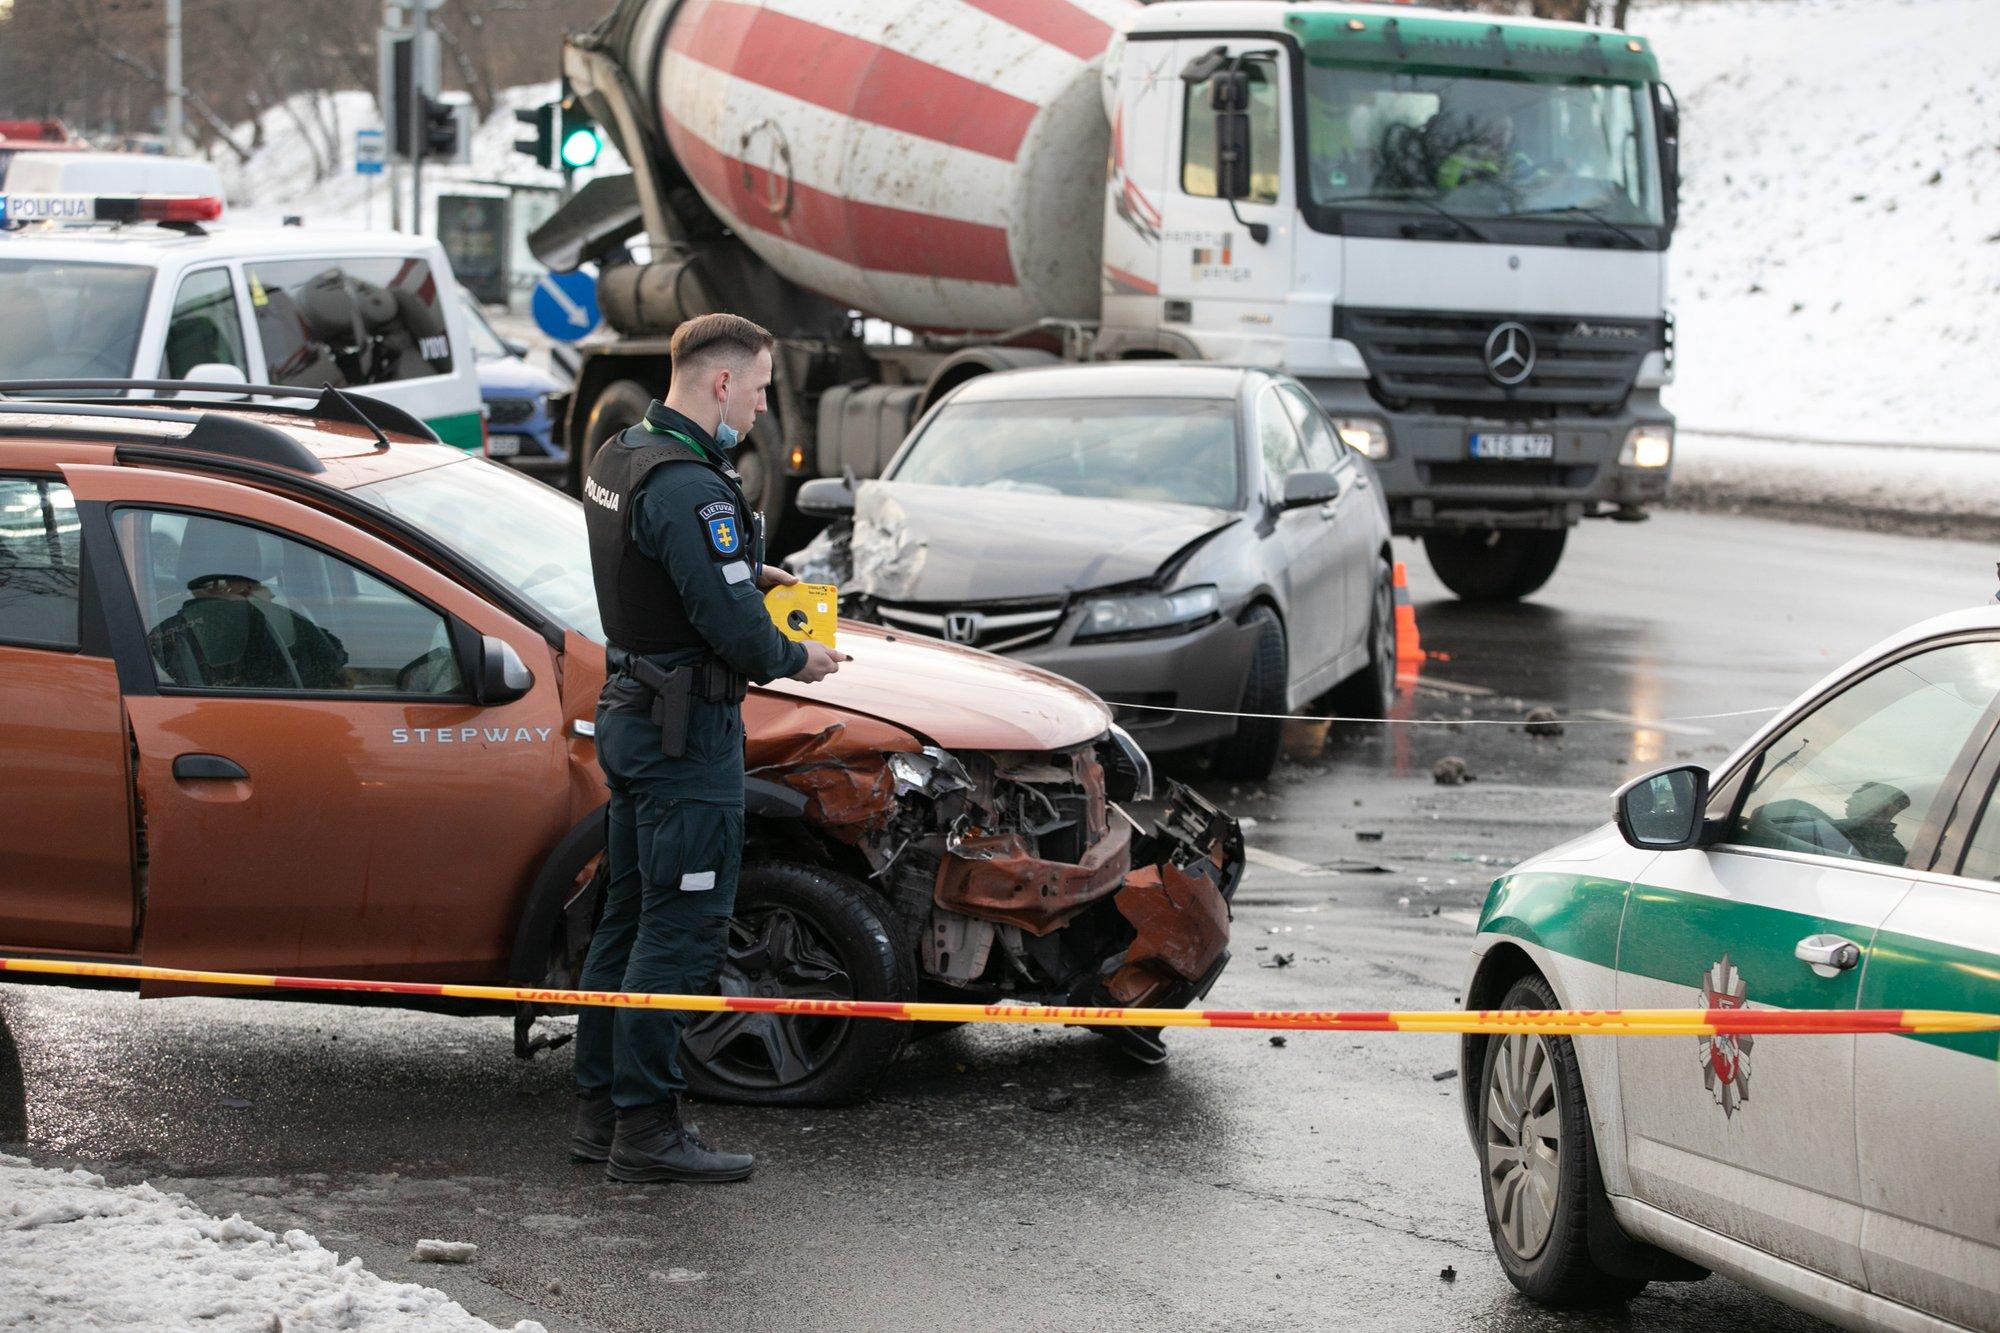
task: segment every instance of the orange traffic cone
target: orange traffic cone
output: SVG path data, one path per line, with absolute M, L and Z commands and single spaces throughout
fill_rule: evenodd
M 1398 675 L 1413 675 L 1419 672 L 1425 657 L 1421 642 L 1415 610 L 1408 588 L 1406 568 L 1402 562 L 1395 562 L 1393 570 Z

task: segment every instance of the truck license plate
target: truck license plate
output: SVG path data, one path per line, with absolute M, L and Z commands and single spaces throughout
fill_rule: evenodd
M 1516 460 L 1546 460 L 1554 458 L 1554 437 L 1552 433 L 1482 432 L 1470 435 L 1469 454 L 1475 459 Z

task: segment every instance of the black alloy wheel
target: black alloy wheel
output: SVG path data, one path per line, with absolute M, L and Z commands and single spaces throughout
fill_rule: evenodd
M 722 994 L 829 1000 L 908 1000 L 915 996 L 914 958 L 896 943 L 896 933 L 876 894 L 864 884 L 835 872 L 791 862 L 744 865 L 718 988 Z M 724 1012 L 692 1020 L 683 1031 L 681 1063 L 691 1091 L 704 1098 L 761 1105 L 821 1105 L 851 1102 L 867 1095 L 909 1036 L 907 1023 Z
M 1433 570 L 1454 594 L 1468 602 L 1517 601 L 1540 589 L 1555 572 L 1567 541 L 1568 530 L 1507 529 L 1468 532 L 1436 531 L 1425 533 L 1423 541 Z
M 1336 716 L 1376 719 L 1386 717 L 1394 703 L 1398 668 L 1398 636 L 1395 603 L 1393 565 L 1383 560 L 1378 567 L 1371 594 L 1368 636 L 1369 657 L 1365 667 L 1333 689 L 1328 700 Z
M 1285 723 L 1282 717 L 1288 702 L 1288 648 L 1283 624 L 1269 607 L 1258 604 L 1249 611 L 1242 621 L 1253 637 L 1253 648 L 1238 711 L 1262 716 L 1240 720 L 1233 735 L 1215 744 L 1211 767 L 1216 776 L 1227 779 L 1259 781 L 1269 776 L 1277 764 Z

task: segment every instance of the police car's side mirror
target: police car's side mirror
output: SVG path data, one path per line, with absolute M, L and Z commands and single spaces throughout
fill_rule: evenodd
M 533 674 L 510 643 L 492 634 L 480 637 L 473 682 L 474 698 L 481 705 L 494 705 L 507 703 L 525 696 L 534 684 Z
M 1640 776 L 1620 787 L 1614 797 L 1616 822 L 1621 835 L 1631 847 L 1653 851 L 1677 850 L 1698 846 L 1703 842 L 1709 780 L 1707 769 L 1693 765 L 1683 765 Z
M 182 378 L 187 382 L 201 384 L 248 384 L 247 376 L 241 368 L 229 363 L 202 363 L 191 368 Z M 240 394 L 209 391 L 208 396 L 226 400 L 237 400 L 248 398 L 248 394 Z
M 855 511 L 856 501 L 855 494 L 842 478 L 821 478 L 806 482 L 799 490 L 795 503 L 800 512 L 815 517 L 833 519 L 851 517 Z

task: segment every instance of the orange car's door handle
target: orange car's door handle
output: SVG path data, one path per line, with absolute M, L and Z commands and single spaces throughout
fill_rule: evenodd
M 248 780 L 249 775 L 238 763 L 223 756 L 200 753 L 178 755 L 173 762 L 172 775 L 178 780 Z

